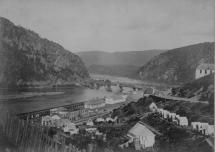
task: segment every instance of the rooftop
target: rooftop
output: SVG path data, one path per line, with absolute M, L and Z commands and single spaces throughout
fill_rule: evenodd
M 147 136 L 155 136 L 153 132 L 152 132 L 144 125 L 138 122 L 136 125 L 129 130 L 129 134 L 133 135 L 134 136 L 142 136 L 140 135 Z
M 91 104 L 92 105 L 97 104 L 101 104 L 105 103 L 105 99 L 103 98 L 98 99 L 100 98 L 96 99 L 94 99 L 86 102 L 84 103 L 90 105 Z
M 209 69 L 210 70 L 214 70 L 214 64 L 210 64 L 202 63 L 204 64 L 200 64 L 197 68 L 197 69 L 201 69 L 205 70 Z

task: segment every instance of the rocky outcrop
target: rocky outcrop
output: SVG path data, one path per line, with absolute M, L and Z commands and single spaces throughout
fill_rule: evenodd
M 76 55 L 65 49 L 63 47 L 56 43 L 40 37 L 39 35 L 34 32 L 19 26 L 15 26 L 12 22 L 4 18 L 0 18 L 0 85 L 4 87 L 17 86 L 29 86 L 52 85 L 57 85 L 71 84 L 75 82 L 79 82 L 89 77 L 88 71 L 86 69 L 84 64 L 80 58 Z
M 142 67 L 139 69 L 138 74 L 141 79 L 161 82 L 174 83 L 181 83 L 188 82 L 192 80 L 194 80 L 196 67 L 201 63 L 214 63 L 214 43 L 200 43 L 202 44 L 197 44 L 193 45 L 170 50 L 161 54 L 157 56 L 152 59 Z

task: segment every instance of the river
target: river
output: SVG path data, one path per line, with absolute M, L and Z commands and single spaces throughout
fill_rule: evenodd
M 71 87 L 49 88 L 39 88 L 23 89 L 12 91 L 5 90 L 1 90 L 0 98 L 0 110 L 4 108 L 5 109 L 6 109 L 12 113 L 18 113 L 31 111 L 43 109 L 52 107 L 65 105 L 89 100 L 98 97 L 100 98 L 106 96 L 111 96 L 113 93 L 105 91 L 89 89 L 84 87 L 80 87 L 74 86 L 75 87 Z M 20 96 L 20 94 L 22 95 L 24 96 Z
M 47 88 L 35 88 L 17 89 L 12 91 L 6 90 L 0 90 L 0 110 L 2 109 L 6 109 L 12 113 L 17 113 L 26 112 L 48 108 L 65 105 L 80 102 L 89 100 L 97 97 L 101 98 L 105 96 L 108 97 L 108 96 L 112 96 L 114 94 L 112 92 L 108 92 L 104 90 L 96 90 L 83 87 L 73 86 L 74 87 L 69 87 Z M 90 76 L 94 79 L 109 79 L 114 82 L 130 83 L 135 84 L 144 84 L 143 81 L 131 79 L 123 77 L 116 77 L 104 75 L 92 75 Z

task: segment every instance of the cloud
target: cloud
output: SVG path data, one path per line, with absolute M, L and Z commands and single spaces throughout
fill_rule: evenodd
M 42 36 L 59 43 L 69 50 L 74 51 L 100 50 L 107 51 L 121 51 L 155 49 L 165 49 L 177 47 L 184 45 L 206 41 L 213 41 L 214 39 L 212 34 L 214 26 L 214 17 L 213 0 L 149 0 L 76 0 L 36 0 L 0 0 L 0 15 L 9 19 L 15 23 L 35 31 Z

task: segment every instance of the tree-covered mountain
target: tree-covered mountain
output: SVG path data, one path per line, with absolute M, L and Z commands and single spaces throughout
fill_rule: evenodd
M 15 25 L 10 21 L 4 18 L 0 17 L 0 83 L 1 87 L 20 86 L 29 86 L 52 85 L 59 84 L 63 85 L 81 81 L 90 76 L 84 64 L 80 58 L 76 55 L 65 49 L 60 45 L 56 43 L 40 37 L 37 33 Z
M 138 70 L 138 74 L 141 79 L 161 82 L 176 83 L 181 83 L 188 82 L 192 80 L 194 80 L 196 67 L 201 63 L 214 63 L 214 51 L 215 47 L 214 46 L 215 42 L 209 42 L 205 43 L 202 43 L 183 47 L 170 50 L 167 51 L 151 59 L 148 63 L 144 65 Z
M 146 63 L 152 58 L 157 55 L 165 51 L 163 50 L 148 50 L 144 51 L 140 51 L 120 52 L 111 52 L 113 53 L 97 51 L 81 52 L 77 53 L 82 59 L 85 64 L 88 68 L 91 73 L 102 74 L 107 74 L 111 75 L 133 77 L 136 73 L 139 68 Z

